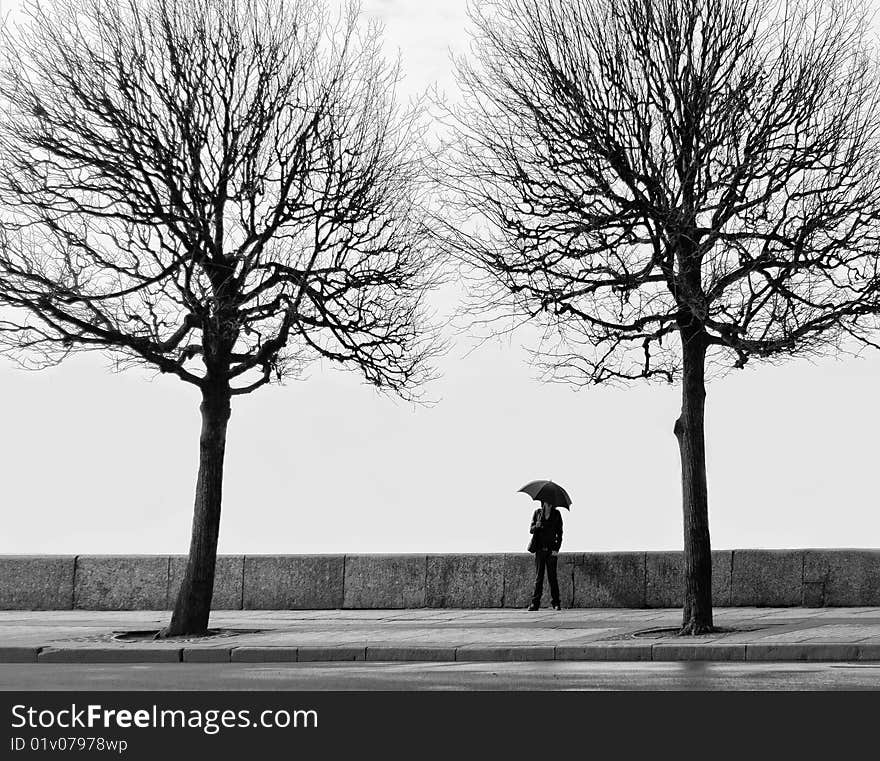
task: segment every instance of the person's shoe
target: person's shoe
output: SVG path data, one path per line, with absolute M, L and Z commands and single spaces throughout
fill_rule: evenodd
M 561 608 L 560 604 L 556 603 L 558 604 L 553 604 L 552 607 L 553 610 L 560 611 L 561 609 Z
M 537 611 L 539 610 L 539 606 L 534 604 L 530 604 L 527 609 L 529 611 Z

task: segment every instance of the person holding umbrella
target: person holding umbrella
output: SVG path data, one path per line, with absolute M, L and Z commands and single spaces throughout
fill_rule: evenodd
M 561 610 L 559 588 L 557 574 L 557 562 L 563 536 L 563 525 L 562 516 L 556 505 L 570 509 L 571 501 L 566 491 L 560 486 L 551 481 L 542 480 L 531 482 L 520 489 L 542 503 L 540 508 L 534 511 L 529 529 L 532 536 L 528 549 L 535 554 L 536 573 L 532 598 L 527 610 L 538 611 L 543 593 L 543 584 L 545 572 L 549 580 L 552 609 Z

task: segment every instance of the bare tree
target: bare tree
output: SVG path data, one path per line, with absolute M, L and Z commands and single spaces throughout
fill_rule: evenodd
M 0 80 L 0 206 L 4 231 L 0 253 L 0 339 L 4 351 L 30 366 L 52 365 L 78 349 L 109 352 L 122 365 L 150 366 L 195 386 L 201 395 L 202 429 L 191 544 L 184 578 L 166 636 L 206 631 L 212 598 L 220 516 L 225 444 L 232 398 L 296 373 L 307 361 L 321 357 L 359 370 L 368 383 L 411 399 L 430 373 L 429 362 L 440 346 L 423 304 L 426 290 L 437 282 L 436 258 L 424 225 L 422 167 L 416 147 L 421 122 L 418 108 L 402 110 L 393 97 L 399 70 L 382 59 L 378 27 L 359 31 L 357 6 L 348 5 L 336 23 L 321 4 L 297 0 L 59 0 L 26 4 L 27 23 L 6 32 Z
M 465 104 L 448 112 L 457 136 L 440 173 L 461 213 L 443 229 L 449 246 L 474 267 L 476 306 L 492 332 L 500 330 L 496 317 L 536 323 L 546 331 L 535 353 L 550 378 L 578 384 L 663 380 L 682 383 L 682 409 L 673 429 L 680 447 L 684 521 L 685 587 L 682 635 L 712 630 L 711 567 L 704 433 L 706 367 L 742 367 L 749 360 L 816 353 L 833 346 L 874 310 L 880 222 L 880 110 L 877 69 L 865 35 L 865 13 L 854 4 L 825 2 L 780 4 L 766 0 L 484 0 L 470 9 L 475 31 L 472 59 L 457 62 Z

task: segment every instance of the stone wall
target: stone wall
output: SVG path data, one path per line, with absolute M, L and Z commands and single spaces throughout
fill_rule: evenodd
M 218 560 L 213 607 L 218 610 L 259 609 L 410 608 L 426 607 L 473 608 L 523 607 L 528 603 L 534 572 L 533 556 L 523 553 L 509 554 L 284 555 L 221 556 Z M 186 562 L 182 556 L 79 556 L 0 556 L 0 609 L 168 610 L 173 605 Z M 804 550 L 723 550 L 713 552 L 713 598 L 715 606 L 880 606 L 880 550 L 847 549 L 835 550 L 808 549 Z M 678 607 L 681 603 L 683 560 L 681 552 L 617 552 L 609 553 L 561 553 L 558 568 L 563 607 L 630 608 Z

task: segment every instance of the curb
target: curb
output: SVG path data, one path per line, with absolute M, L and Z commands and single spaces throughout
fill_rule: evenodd
M 17 663 L 36 662 L 38 654 L 42 648 L 36 647 L 0 647 L 0 663 Z
M 180 663 L 182 652 L 180 648 L 164 648 L 160 647 L 148 648 L 85 648 L 48 647 L 40 649 L 36 659 L 38 663 Z
M 0 664 L 29 663 L 72 663 L 87 664 L 110 663 L 305 663 L 352 661 L 385 662 L 520 662 L 528 661 L 593 662 L 693 662 L 880 662 L 880 643 L 744 643 L 635 643 L 616 641 L 612 643 L 588 643 L 580 645 L 464 645 L 456 647 L 442 646 L 351 645 L 319 647 L 314 646 L 150 647 L 5 647 L 0 647 Z
M 617 642 L 613 644 L 599 643 L 593 643 L 581 645 L 560 645 L 555 647 L 555 660 L 568 661 L 652 661 L 652 645 L 643 643 Z
M 457 648 L 455 652 L 455 661 L 475 662 L 550 661 L 555 660 L 555 646 L 496 646 L 468 645 Z
M 297 648 L 280 646 L 252 647 L 245 646 L 227 649 L 230 662 L 253 663 L 276 663 L 297 662 L 298 658 Z
M 652 645 L 652 661 L 704 661 L 741 662 L 747 660 L 747 646 L 743 644 L 730 644 L 708 643 L 702 644 L 680 643 L 660 643 Z

